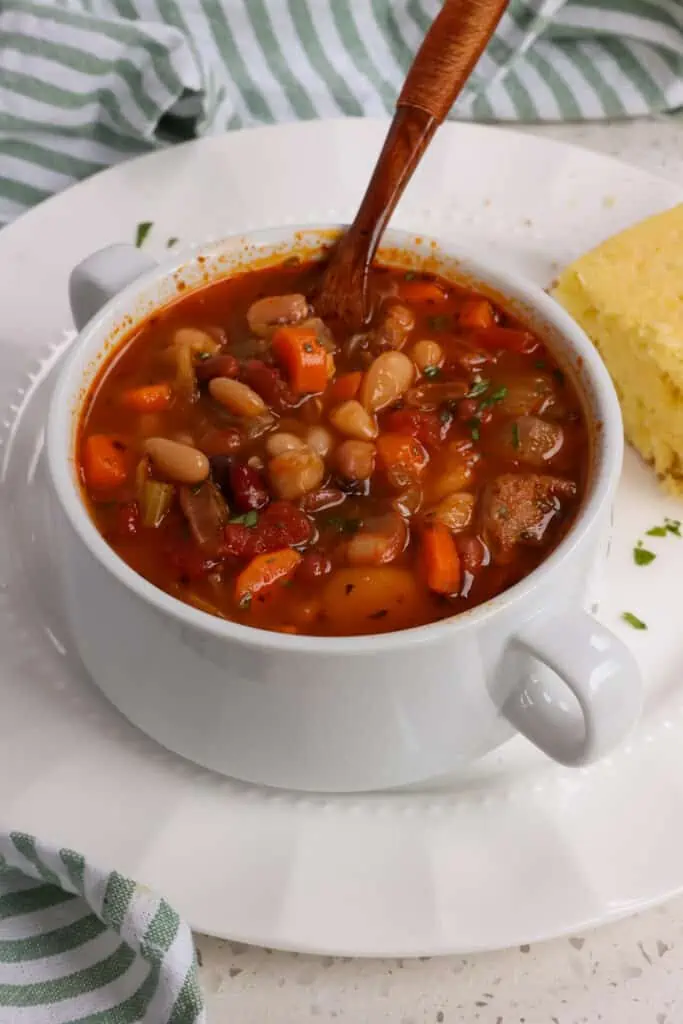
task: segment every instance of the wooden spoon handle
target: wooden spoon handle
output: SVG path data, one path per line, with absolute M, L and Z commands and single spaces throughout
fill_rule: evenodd
M 509 0 L 445 0 L 442 8 L 432 24 L 410 69 L 396 106 L 417 108 L 430 115 L 439 124 L 445 119 L 493 33 Z
M 493 32 L 509 0 L 445 0 L 414 60 L 397 104 L 397 109 L 368 187 L 353 223 L 336 248 L 324 277 L 318 306 L 320 315 L 338 316 L 349 324 L 368 322 L 372 312 L 368 302 L 367 285 L 369 269 L 381 236 L 406 186 L 439 125 L 443 121 Z

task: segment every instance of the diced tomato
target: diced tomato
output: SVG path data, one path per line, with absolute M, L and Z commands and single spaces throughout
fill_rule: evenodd
M 259 516 L 257 523 L 252 528 L 239 523 L 230 523 L 225 527 L 222 551 L 225 555 L 241 559 L 254 557 L 259 554 L 277 550 L 284 547 L 296 547 L 304 545 L 311 539 L 313 529 L 310 519 L 300 508 L 288 501 L 277 501 L 271 503 Z
M 326 396 L 331 404 L 339 404 L 344 401 L 350 400 L 356 398 L 358 392 L 362 381 L 363 374 L 358 371 L 352 371 L 341 375 L 331 382 L 327 389 Z
M 168 559 L 178 575 L 191 581 L 202 578 L 207 575 L 221 563 L 219 558 L 209 557 L 193 544 L 187 543 L 180 546 L 176 546 L 169 551 Z
M 310 520 L 302 510 L 292 503 L 287 501 L 277 501 L 270 504 L 261 516 L 259 524 L 257 529 L 261 539 L 267 546 L 266 550 L 273 550 L 278 547 L 303 545 L 310 540 L 313 528 Z
M 531 333 L 520 329 L 497 326 L 491 326 L 476 332 L 477 341 L 490 348 L 530 355 L 539 347 L 539 343 Z
M 250 557 L 253 552 L 254 536 L 254 530 L 249 528 L 242 524 L 236 523 L 226 525 L 224 532 L 224 543 L 222 547 L 222 553 L 226 556 L 240 559 Z
M 139 512 L 137 502 L 133 501 L 119 505 L 116 511 L 116 532 L 123 536 L 134 536 L 138 531 L 140 525 Z
M 416 438 L 428 448 L 437 448 L 445 436 L 449 425 L 442 423 L 437 414 L 433 412 L 423 412 L 413 409 L 403 409 L 390 412 L 383 419 L 382 428 L 388 432 L 407 434 Z

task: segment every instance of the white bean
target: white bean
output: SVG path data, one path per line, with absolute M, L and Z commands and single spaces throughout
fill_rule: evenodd
M 287 451 L 277 456 L 270 461 L 268 471 L 271 484 L 278 497 L 289 500 L 295 500 L 310 492 L 318 489 L 324 477 L 325 470 L 323 460 L 309 448 L 298 451 Z
M 322 458 L 326 458 L 333 446 L 334 440 L 329 430 L 321 426 L 312 426 L 307 433 L 307 445 Z
M 208 459 L 202 452 L 195 448 L 163 437 L 153 437 L 146 440 L 143 447 L 153 464 L 156 470 L 166 477 L 176 482 L 189 485 L 194 485 L 202 482 L 208 477 L 210 468 Z
M 442 364 L 444 356 L 442 348 L 436 341 L 425 339 L 415 343 L 410 352 L 411 357 L 420 372 L 424 372 L 427 368 L 437 368 Z
M 272 458 L 289 451 L 294 451 L 306 449 L 306 443 L 299 437 L 292 433 L 279 431 L 271 434 L 266 440 L 265 447 L 268 455 Z
M 374 360 L 365 374 L 361 383 L 359 398 L 360 402 L 368 412 L 373 413 L 379 411 L 398 399 L 409 389 L 414 377 L 415 371 L 412 360 L 401 351 L 385 351 Z
M 359 440 L 371 440 L 377 437 L 378 428 L 374 418 L 357 400 L 352 399 L 344 402 L 332 409 L 329 414 L 330 421 L 339 432 Z

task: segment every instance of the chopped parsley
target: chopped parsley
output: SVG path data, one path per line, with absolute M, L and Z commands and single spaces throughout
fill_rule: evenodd
M 166 243 L 166 248 L 171 248 L 178 244 L 179 239 L 176 237 L 169 237 Z
M 197 359 L 200 361 L 205 361 L 211 357 L 211 353 L 207 351 L 202 351 L 197 354 Z
M 246 513 L 229 519 L 229 523 L 243 525 L 249 528 L 254 528 L 258 522 L 258 514 L 255 510 L 251 510 Z
M 518 449 L 520 446 L 520 442 L 519 427 L 517 422 L 513 422 L 511 429 L 512 440 L 512 444 L 513 448 Z
M 247 592 L 239 601 L 239 605 L 240 609 L 244 610 L 248 610 L 250 608 L 252 601 L 252 594 Z
M 502 386 L 498 388 L 488 396 L 482 399 L 480 406 L 480 410 L 484 410 L 504 400 L 508 392 L 507 387 Z
M 139 248 L 143 245 L 153 226 L 153 222 L 149 221 L 138 223 L 136 230 L 135 241 L 135 245 Z
M 428 365 L 423 370 L 423 374 L 426 378 L 431 379 L 437 378 L 441 374 L 441 370 L 439 366 L 433 365 Z
M 472 386 L 465 396 L 468 398 L 473 398 L 481 395 L 486 392 L 490 385 L 490 381 L 486 379 L 482 378 L 473 383 Z
M 647 624 L 632 613 L 627 611 L 622 613 L 621 619 L 633 628 L 637 630 L 647 630 Z
M 480 421 L 476 419 L 473 419 L 469 421 L 468 425 L 470 428 L 471 437 L 473 441 L 478 441 L 480 438 Z
M 655 553 L 643 547 L 642 542 L 638 542 L 637 546 L 633 550 L 633 557 L 636 565 L 643 566 L 650 564 L 656 557 Z
M 453 416 L 452 412 L 449 408 L 445 405 L 440 408 L 439 414 L 439 418 L 440 422 L 444 425 L 450 424 L 452 420 Z
M 665 517 L 664 524 L 653 527 L 646 531 L 646 536 L 659 537 L 664 537 L 671 534 L 680 538 L 682 536 L 681 531 L 682 524 L 680 520 L 673 520 Z
M 362 527 L 362 520 L 358 518 L 354 518 L 330 517 L 327 521 L 326 525 L 331 528 L 336 530 L 341 533 L 348 534 L 355 534 Z
M 428 316 L 427 322 L 430 329 L 436 331 L 443 330 L 449 327 L 451 323 L 451 319 L 449 315 L 443 314 Z

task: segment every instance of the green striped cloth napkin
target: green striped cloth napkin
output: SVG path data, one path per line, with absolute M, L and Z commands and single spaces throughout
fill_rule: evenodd
M 413 54 L 440 5 L 438 0 L 25 0 L 0 0 L 0 224 L 61 188 L 105 166 L 177 140 L 261 123 L 344 115 L 377 115 L 390 112 Z M 683 5 L 680 0 L 513 0 L 453 115 L 487 121 L 537 121 L 636 116 L 683 107 Z
M 22 833 L 0 835 L 0 1024 L 178 1024 L 202 1024 L 206 1021 L 197 980 L 197 962 L 191 934 L 173 909 L 147 889 L 118 874 L 99 871 L 73 851 L 51 848 Z

